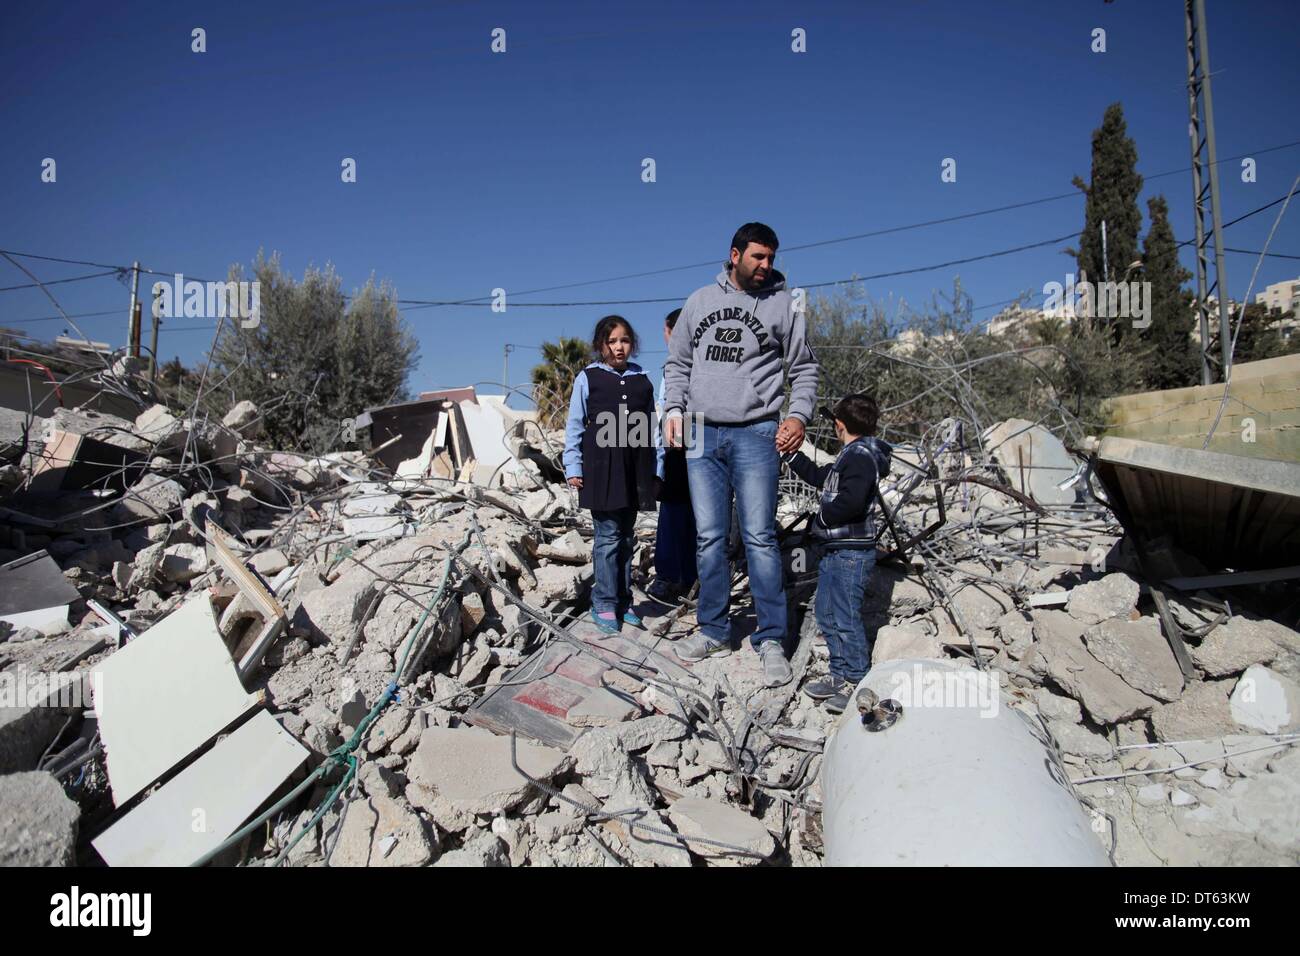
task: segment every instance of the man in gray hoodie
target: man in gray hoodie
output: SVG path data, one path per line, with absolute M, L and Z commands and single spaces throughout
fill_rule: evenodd
M 683 413 L 696 422 L 688 462 L 688 479 L 697 528 L 697 561 L 700 584 L 698 611 L 699 633 L 678 643 L 676 654 L 685 662 L 730 653 L 730 606 L 731 570 L 725 551 L 734 494 L 744 545 L 758 626 L 751 640 L 763 660 L 765 683 L 770 687 L 789 682 L 792 673 L 784 653 L 787 613 L 775 519 L 780 455 L 799 448 L 814 408 L 819 370 L 807 343 L 805 322 L 774 263 L 778 240 L 772 228 L 757 222 L 744 224 L 733 237 L 729 261 L 714 283 L 689 296 L 672 334 L 665 370 L 665 438 L 670 447 L 683 444 Z M 787 375 L 792 383 L 788 416 L 780 422 Z

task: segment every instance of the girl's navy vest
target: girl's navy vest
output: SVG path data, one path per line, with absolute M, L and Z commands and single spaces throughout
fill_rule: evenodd
M 604 368 L 592 367 L 583 370 L 589 385 L 581 448 L 582 456 L 583 485 L 579 492 L 579 506 L 597 511 L 631 508 L 643 511 L 655 511 L 653 484 L 655 473 L 655 437 L 657 424 L 652 383 L 644 373 L 621 374 Z

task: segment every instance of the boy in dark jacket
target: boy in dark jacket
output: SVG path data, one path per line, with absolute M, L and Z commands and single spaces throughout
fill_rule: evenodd
M 800 479 L 822 490 L 819 509 L 809 529 L 821 552 L 816 603 L 816 622 L 826 639 L 830 655 L 830 672 L 828 678 L 805 685 L 804 693 L 823 702 L 828 711 L 839 714 L 846 708 L 850 694 L 869 670 L 871 646 L 862 621 L 861 609 L 866 587 L 876 561 L 876 528 L 870 514 L 879 481 L 889 473 L 891 446 L 875 436 L 879 408 L 872 397 L 856 393 L 842 399 L 833 409 L 837 436 L 844 446 L 834 462 L 818 467 L 800 451 L 786 454 L 783 459 Z

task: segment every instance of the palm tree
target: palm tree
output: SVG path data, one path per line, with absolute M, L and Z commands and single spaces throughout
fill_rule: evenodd
M 543 428 L 550 429 L 563 427 L 574 380 L 590 360 L 590 346 L 582 339 L 562 336 L 558 342 L 545 342 L 541 347 L 543 362 L 532 369 L 531 374 L 534 401 L 538 411 L 538 419 Z

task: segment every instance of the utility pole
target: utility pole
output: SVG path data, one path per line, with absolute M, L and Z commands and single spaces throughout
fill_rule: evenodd
M 509 389 L 510 385 L 509 381 L 508 364 L 509 354 L 515 349 L 512 344 L 508 343 L 504 345 L 504 357 L 502 385 Z M 507 391 L 507 399 L 509 394 Z
M 139 358 L 141 334 L 140 310 L 138 300 L 138 291 L 140 268 L 139 261 L 134 261 L 132 268 L 132 279 L 128 326 L 128 354 Z
M 1214 380 L 1208 304 L 1211 295 L 1217 299 L 1220 354 L 1219 363 L 1223 379 L 1227 381 L 1231 360 L 1231 335 L 1227 277 L 1223 258 L 1222 226 L 1207 27 L 1203 0 L 1185 0 L 1185 18 L 1189 104 L 1189 135 L 1191 148 L 1196 249 L 1197 304 L 1202 354 L 1202 384 L 1211 384 Z M 1208 159 L 1208 202 L 1215 255 L 1215 278 L 1212 284 L 1207 283 L 1206 191 L 1203 164 Z
M 159 309 L 161 292 L 155 288 L 153 305 L 151 310 L 153 319 L 152 324 L 150 360 L 150 384 L 156 383 L 158 365 L 157 360 L 157 344 L 160 324 Z

